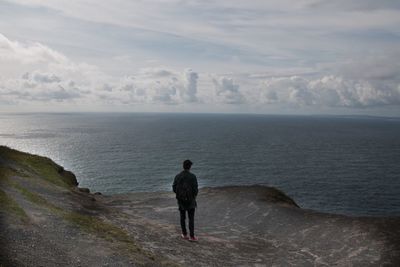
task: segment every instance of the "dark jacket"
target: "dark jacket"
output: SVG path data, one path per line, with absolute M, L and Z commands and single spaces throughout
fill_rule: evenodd
M 180 210 L 187 210 L 192 209 L 197 207 L 196 197 L 198 193 L 198 184 L 196 176 L 189 171 L 187 170 L 183 170 L 183 171 L 176 175 L 173 184 L 173 192 L 176 193 L 177 186 L 181 181 L 183 179 L 187 179 L 193 191 L 192 192 L 194 197 L 192 201 L 188 202 L 185 202 L 178 200 L 178 205 Z

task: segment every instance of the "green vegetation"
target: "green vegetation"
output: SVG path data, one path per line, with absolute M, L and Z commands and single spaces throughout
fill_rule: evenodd
M 119 241 L 130 245 L 129 247 L 135 251 L 139 251 L 141 249 L 133 245 L 132 238 L 123 230 L 111 224 L 106 223 L 95 217 L 74 212 L 68 212 L 57 206 L 51 203 L 43 197 L 36 193 L 30 191 L 15 180 L 8 179 L 12 176 L 19 176 L 21 174 L 10 168 L 0 167 L 0 179 L 18 190 L 26 199 L 35 204 L 44 207 L 65 219 L 66 220 L 77 225 L 82 229 L 86 231 L 97 235 L 110 241 Z M 66 186 L 58 172 L 59 166 L 50 159 L 17 151 L 0 145 L 0 157 L 10 159 L 31 169 L 40 176 L 45 178 L 48 181 L 61 186 Z M 17 206 L 18 204 L 10 198 L 3 192 L 0 196 L 3 204 L 9 207 Z M 24 212 L 21 207 L 18 212 Z
M 27 177 L 26 174 L 23 174 L 16 170 L 11 168 L 7 168 L 3 166 L 0 166 L 0 182 L 6 182 L 8 181 L 10 177 L 14 176 L 18 176 Z
M 138 264 L 144 264 L 140 258 L 140 257 L 144 257 L 154 261 L 159 260 L 162 266 L 180 266 L 175 263 L 168 260 L 161 260 L 159 256 L 158 259 L 154 254 L 148 251 L 142 250 L 129 235 L 126 231 L 110 223 L 105 222 L 98 218 L 91 216 L 85 215 L 75 212 L 66 212 L 61 215 L 64 219 L 79 226 L 83 230 L 89 233 L 95 234 L 95 235 L 104 239 L 111 242 L 119 242 L 120 249 L 124 249 L 132 256 L 137 255 L 139 258 L 135 257 L 135 262 Z
M 28 217 L 24 210 L 20 207 L 16 201 L 7 195 L 7 193 L 0 189 L 0 209 L 4 210 L 4 211 L 9 213 L 14 214 L 23 220 L 26 221 L 28 220 Z
M 84 231 L 92 234 L 111 242 L 120 242 L 121 249 L 126 249 L 130 253 L 140 253 L 140 255 L 145 256 L 150 259 L 155 259 L 154 255 L 149 252 L 143 250 L 137 246 L 132 237 L 130 237 L 128 233 L 122 229 L 112 224 L 105 222 L 102 220 L 93 216 L 83 214 L 76 212 L 72 212 L 66 211 L 50 202 L 38 194 L 30 191 L 15 181 L 10 181 L 10 184 L 22 194 L 26 199 L 35 204 L 44 207 L 65 220 L 76 225 Z
M 14 181 L 11 181 L 10 184 L 20 192 L 27 200 L 40 206 L 46 207 L 48 209 L 54 212 L 61 212 L 64 210 L 54 205 L 38 194 L 30 191 L 18 183 Z
M 9 175 L 10 177 L 11 171 L 11 170 L 2 166 L 0 166 L 0 182 L 4 182 L 8 180 Z
M 41 179 L 55 185 L 65 188 L 72 188 L 68 181 L 70 174 L 65 174 L 61 175 L 63 168 L 52 161 L 51 159 L 14 150 L 4 146 L 0 146 L 0 158 L 7 163 L 0 166 L 0 183 L 13 188 L 23 196 L 28 201 L 46 209 L 55 215 L 87 232 L 110 242 L 114 242 L 119 249 L 129 254 L 135 261 L 139 265 L 147 263 L 147 259 L 155 261 L 164 266 L 177 266 L 176 264 L 156 257 L 153 253 L 142 250 L 135 242 L 128 232 L 123 229 L 105 221 L 98 217 L 84 214 L 74 211 L 69 211 L 55 205 L 39 194 L 30 190 L 25 184 L 21 184 L 23 179 L 28 177 L 31 182 L 36 179 Z M 29 219 L 23 208 L 19 206 L 17 202 L 1 189 L 0 192 L 0 209 L 17 215 L 27 220 Z M 73 179 L 75 178 L 72 173 Z
M 35 173 L 47 181 L 58 186 L 65 187 L 70 187 L 70 185 L 65 182 L 61 176 L 58 171 L 61 167 L 48 158 L 30 154 L 11 149 L 4 146 L 0 146 L 0 157 L 14 161 L 26 168 L 27 170 Z
M 140 252 L 142 251 L 135 243 L 126 231 L 112 224 L 103 221 L 95 217 L 81 214 L 76 212 L 68 212 L 61 215 L 64 219 L 77 225 L 83 230 L 90 233 L 95 234 L 100 237 L 112 242 L 117 241 L 121 242 L 128 248 L 130 252 Z
M 15 169 L 10 167 L 7 168 L 3 166 L 0 166 L 0 181 L 5 180 L 12 176 L 28 177 L 29 177 L 28 175 L 20 170 Z

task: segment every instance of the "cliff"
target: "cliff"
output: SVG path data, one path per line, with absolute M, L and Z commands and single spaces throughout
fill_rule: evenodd
M 294 201 L 275 188 L 259 186 L 237 186 L 217 188 L 204 188 L 200 190 L 196 215 L 196 229 L 200 242 L 190 243 L 179 238 L 179 221 L 175 198 L 171 192 L 137 193 L 109 196 L 92 194 L 80 188 L 74 175 L 47 158 L 21 152 L 0 146 L 0 266 L 184 266 L 309 266 L 313 265 L 364 266 L 400 266 L 400 218 L 351 217 L 317 212 L 299 208 Z

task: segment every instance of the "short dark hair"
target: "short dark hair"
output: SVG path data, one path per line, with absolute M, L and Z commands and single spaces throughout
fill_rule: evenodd
M 191 167 L 193 163 L 189 160 L 185 160 L 183 163 L 183 167 L 185 170 L 189 170 Z

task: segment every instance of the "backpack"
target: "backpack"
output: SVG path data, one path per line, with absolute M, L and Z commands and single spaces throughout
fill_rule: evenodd
M 187 177 L 182 177 L 178 182 L 176 192 L 176 198 L 181 201 L 185 202 L 189 202 L 193 200 L 194 199 L 192 187 L 190 183 L 190 179 Z

